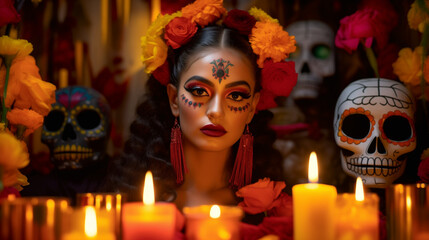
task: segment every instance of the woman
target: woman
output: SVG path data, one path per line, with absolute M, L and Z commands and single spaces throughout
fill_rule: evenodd
M 154 175 L 157 200 L 174 201 L 178 207 L 215 203 L 228 205 L 237 204 L 235 191 L 241 187 L 264 177 L 268 177 L 274 180 L 282 180 L 281 155 L 271 147 L 276 134 L 268 128 L 268 122 L 272 116 L 270 112 L 264 110 L 263 104 L 273 100 L 275 95 L 288 95 L 297 80 L 293 63 L 284 61 L 288 54 L 294 50 L 294 38 L 289 36 L 276 21 L 258 9 L 254 9 L 254 17 L 242 10 L 233 10 L 226 14 L 221 1 L 210 1 L 198 0 L 177 13 L 158 18 L 149 29 L 142 42 L 143 48 L 143 60 L 146 66 L 146 71 L 152 74 L 147 83 L 147 89 L 142 103 L 137 108 L 137 118 L 131 125 L 131 137 L 127 142 L 122 156 L 115 162 L 108 186 L 128 194 L 129 199 L 141 199 L 143 178 L 146 171 L 151 170 Z M 263 42 L 267 35 L 257 34 L 257 30 L 266 31 L 265 25 L 273 26 L 278 32 L 272 32 L 273 41 L 267 41 L 265 48 L 276 48 L 276 43 L 282 47 L 271 54 L 257 45 L 258 41 Z M 280 77 L 270 79 L 265 72 L 266 81 L 278 81 L 264 88 L 264 65 L 272 67 L 267 74 L 281 66 Z M 164 40 L 168 48 L 167 60 L 156 61 L 162 58 L 162 44 L 154 51 L 149 45 Z M 226 15 L 221 25 L 217 21 Z

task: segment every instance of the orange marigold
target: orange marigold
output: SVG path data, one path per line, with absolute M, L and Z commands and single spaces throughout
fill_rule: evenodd
M 48 114 L 51 108 L 51 104 L 55 103 L 55 94 L 56 86 L 42 80 L 39 74 L 39 70 L 32 56 L 26 56 L 19 59 L 14 59 L 11 66 L 6 98 L 5 103 L 7 107 L 11 107 L 13 102 L 15 107 L 23 109 L 28 109 L 30 108 L 44 116 Z M 0 96 L 3 96 L 3 90 L 5 78 L 5 69 L 4 67 L 0 69 Z
M 422 61 L 421 62 L 423 49 L 420 45 L 418 48 L 417 46 L 413 52 L 410 48 L 404 48 L 400 50 L 398 54 L 398 58 L 392 65 L 394 74 L 398 76 L 400 81 L 406 84 L 413 86 L 419 86 L 421 79 L 422 71 L 421 67 Z
M 7 118 L 9 122 L 12 126 L 12 131 L 16 131 L 16 125 L 22 125 L 26 127 L 26 129 L 23 136 L 27 136 L 32 133 L 37 129 L 42 126 L 43 122 L 43 116 L 36 112 L 32 110 L 28 109 L 21 109 L 15 108 L 13 109 L 7 113 Z
M 427 84 L 429 84 L 429 56 L 427 57 L 426 58 L 424 64 L 424 70 L 423 68 L 424 78 Z
M 223 7 L 223 0 L 199 0 L 182 8 L 182 16 L 190 19 L 194 22 L 203 27 L 215 21 L 221 17 L 227 10 Z
M 7 132 L 0 132 L 0 153 L 2 154 L 0 160 L 0 166 L 5 170 L 17 169 L 22 168 L 28 165 L 29 161 L 29 156 L 27 147 L 25 142 L 17 140 L 11 133 Z
M 289 54 L 296 50 L 296 43 L 295 36 L 290 36 L 278 23 L 272 22 L 257 22 L 254 27 L 250 36 L 250 40 L 251 46 L 255 54 L 259 55 L 258 62 L 258 67 L 263 68 L 263 63 L 267 58 L 271 58 L 275 62 L 279 62 L 287 58 Z
M 429 15 L 428 15 L 420 8 L 418 3 L 416 1 L 411 4 L 410 10 L 408 12 L 407 17 L 409 26 L 411 29 L 418 30 L 423 33 L 423 24 L 428 21 L 429 21 Z M 429 7 L 429 0 L 425 0 L 426 6 Z
M 22 174 L 18 169 L 10 169 L 12 170 L 7 170 L 3 172 L 3 176 L 1 180 L 2 180 L 4 187 L 8 187 L 12 186 L 18 190 L 19 191 L 20 191 L 24 188 L 21 187 L 24 186 L 29 185 L 27 177 Z

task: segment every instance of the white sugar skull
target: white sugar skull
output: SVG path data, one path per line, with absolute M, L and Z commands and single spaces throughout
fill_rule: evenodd
M 336 106 L 334 120 L 335 143 L 341 148 L 342 169 L 348 174 L 355 177 L 360 176 L 366 186 L 383 188 L 401 176 L 405 168 L 407 154 L 414 150 L 416 146 L 416 136 L 414 124 L 414 115 L 415 107 L 411 93 L 402 83 L 386 79 L 368 78 L 353 82 L 347 86 L 339 96 Z
M 41 140 L 49 147 L 51 160 L 57 169 L 81 169 L 102 161 L 106 159 L 106 149 L 110 131 L 110 107 L 103 95 L 91 88 L 75 86 L 60 89 L 56 91 L 56 103 L 52 104 L 52 109 L 49 114 L 45 117 Z
M 289 60 L 294 61 L 296 71 L 298 74 L 298 81 L 291 94 L 292 99 L 307 98 L 317 98 L 319 94 L 319 90 L 324 78 L 331 76 L 335 73 L 334 37 L 334 33 L 328 25 L 320 21 L 314 20 L 310 20 L 306 21 L 300 21 L 293 23 L 287 27 L 288 34 L 295 36 L 297 44 L 297 48 L 295 52 L 291 54 Z

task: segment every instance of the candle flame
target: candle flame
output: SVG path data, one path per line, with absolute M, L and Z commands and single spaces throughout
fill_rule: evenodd
M 95 237 L 97 234 L 97 222 L 96 217 L 95 208 L 91 206 L 87 206 L 86 208 L 85 206 L 85 232 L 86 236 L 91 237 Z
M 361 178 L 359 176 L 356 181 L 355 196 L 356 201 L 364 201 L 364 196 L 363 183 Z
M 151 171 L 147 171 L 145 177 L 143 193 L 143 203 L 146 205 L 153 205 L 155 201 L 154 193 L 154 189 L 153 178 Z
M 221 212 L 220 211 L 220 207 L 217 205 L 213 205 L 210 210 L 210 217 L 215 219 L 220 217 Z
M 318 170 L 317 157 L 315 151 L 311 152 L 309 160 L 308 177 L 308 178 L 311 183 L 315 183 L 318 182 Z

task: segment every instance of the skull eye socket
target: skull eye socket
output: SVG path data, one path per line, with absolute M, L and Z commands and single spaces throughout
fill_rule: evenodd
M 97 111 L 89 109 L 85 109 L 87 110 L 83 110 L 77 114 L 76 118 L 77 122 L 82 129 L 88 130 L 93 129 L 100 125 L 101 121 L 101 118 Z
M 342 127 L 342 131 L 345 135 L 354 139 L 363 139 L 369 134 L 371 127 L 371 123 L 367 116 L 363 114 L 353 114 L 346 116 L 343 120 Z
M 65 115 L 62 111 L 56 110 L 52 110 L 44 119 L 44 125 L 46 130 L 51 132 L 55 132 L 60 130 L 63 124 L 65 119 Z
M 313 46 L 311 51 L 312 51 L 313 56 L 317 58 L 318 59 L 322 59 L 322 60 L 326 59 L 330 56 L 331 52 L 331 50 L 329 46 L 325 44 L 318 44 L 314 46 Z
M 391 116 L 384 120 L 383 127 L 383 131 L 386 137 L 391 140 L 394 141 L 400 142 L 409 140 L 412 136 L 412 128 L 407 118 L 401 116 L 395 115 L 396 116 Z

